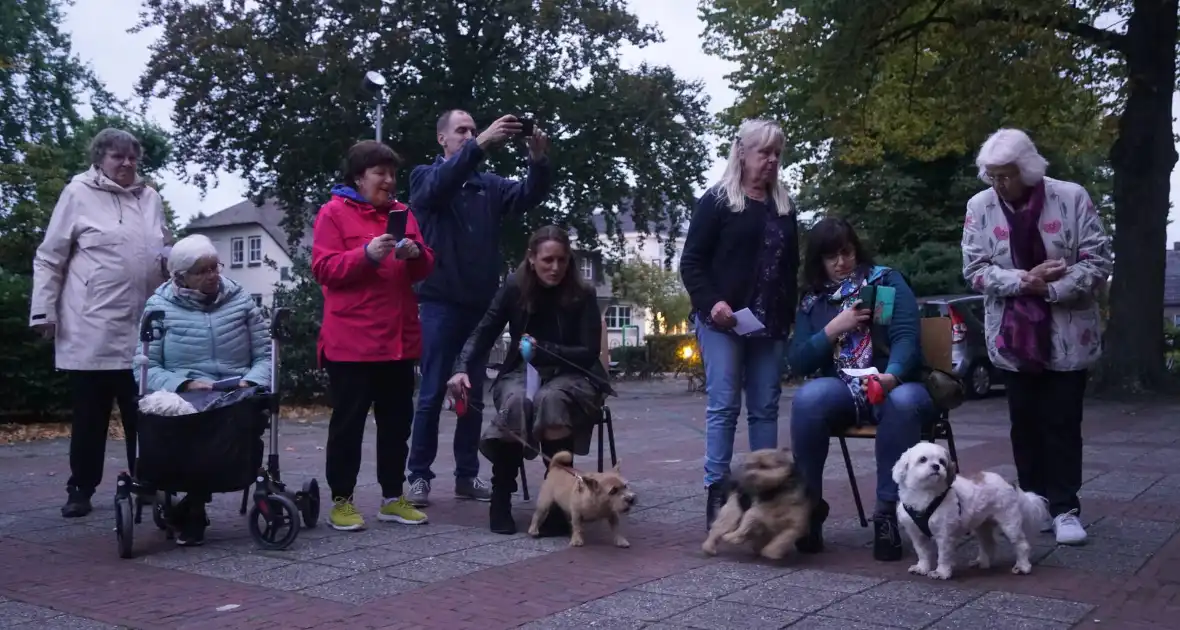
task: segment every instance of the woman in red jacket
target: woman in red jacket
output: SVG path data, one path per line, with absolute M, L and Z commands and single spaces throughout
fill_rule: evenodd
M 384 496 L 377 520 L 413 524 L 426 523 L 426 515 L 409 505 L 403 496 L 404 475 L 414 407 L 415 363 L 420 354 L 420 330 L 417 301 L 412 285 L 424 279 L 433 269 L 433 253 L 423 242 L 416 221 L 406 206 L 393 199 L 400 158 L 388 146 L 376 141 L 363 141 L 350 148 L 342 168 L 341 183 L 332 189 L 332 199 L 319 210 L 314 226 L 312 271 L 324 294 L 324 311 L 317 352 L 320 364 L 327 370 L 333 409 L 326 450 L 326 477 L 334 502 L 328 524 L 338 530 L 360 530 L 365 520 L 353 503 L 353 492 L 359 472 L 364 428 L 368 412 L 372 407 L 377 427 L 377 477 Z M 387 225 L 396 225 L 404 216 L 405 233 L 402 239 L 387 233 Z

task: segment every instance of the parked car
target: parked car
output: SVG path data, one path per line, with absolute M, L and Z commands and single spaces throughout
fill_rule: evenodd
M 984 336 L 984 298 L 980 295 L 950 295 L 925 297 L 918 300 L 922 317 L 948 317 L 952 324 L 952 345 L 951 356 L 953 373 L 965 384 L 966 393 L 969 398 L 981 398 L 987 396 L 1000 379 L 998 372 L 990 362 Z

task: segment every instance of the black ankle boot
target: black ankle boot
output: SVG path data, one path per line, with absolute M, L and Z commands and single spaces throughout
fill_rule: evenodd
M 824 549 L 824 545 L 822 533 L 822 529 L 830 510 L 829 506 L 824 500 L 820 499 L 813 506 L 807 535 L 796 541 L 796 549 L 802 553 L 821 553 Z
M 61 509 L 61 515 L 65 518 L 77 518 L 86 516 L 92 511 L 92 507 L 90 499 L 93 492 L 89 492 L 76 488 L 68 488 L 68 496 L 66 502 Z
M 901 560 L 903 556 L 903 548 L 896 513 L 879 513 L 874 515 L 873 520 L 874 535 L 873 556 L 875 560 L 885 562 L 893 562 Z
M 728 500 L 729 488 L 729 484 L 724 480 L 709 485 L 707 489 L 706 522 L 706 531 L 710 530 L 715 519 L 718 513 Z
M 489 509 L 489 518 L 490 530 L 494 533 L 508 535 L 516 534 L 517 530 L 511 508 L 511 496 L 517 489 L 516 477 L 523 459 L 523 450 L 521 446 L 510 443 L 498 443 L 492 449 L 492 490 Z

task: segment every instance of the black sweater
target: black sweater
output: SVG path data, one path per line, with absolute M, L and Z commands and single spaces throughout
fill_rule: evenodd
M 707 314 L 720 301 L 726 301 L 734 312 L 751 305 L 756 284 L 766 219 L 764 214 L 747 209 L 739 213 L 731 212 L 723 191 L 713 188 L 702 195 L 690 222 L 680 263 L 681 277 L 695 310 Z M 784 247 L 780 261 L 780 277 L 786 284 L 785 303 L 779 306 L 779 312 L 783 314 L 783 326 L 789 326 L 793 321 L 797 298 L 799 251 L 797 217 L 793 210 L 790 215 L 779 215 L 777 219 L 783 231 Z
M 499 374 L 506 374 L 520 368 L 523 362 L 519 349 L 520 340 L 525 333 L 531 335 L 541 349 L 534 353 L 533 364 L 537 366 L 551 366 L 563 371 L 574 371 L 565 361 L 589 371 L 602 381 L 597 386 L 608 381 L 600 359 L 602 322 L 594 290 L 587 286 L 581 300 L 571 306 L 562 306 L 550 291 L 542 289 L 533 312 L 526 312 L 520 302 L 520 291 L 514 274 L 507 279 L 494 298 L 488 310 L 465 344 L 454 365 L 454 372 L 470 372 L 470 363 L 474 357 L 486 357 L 507 324 L 509 328 L 511 343 Z

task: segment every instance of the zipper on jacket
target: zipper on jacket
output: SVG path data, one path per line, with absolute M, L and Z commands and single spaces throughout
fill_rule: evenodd
M 214 369 L 217 369 L 218 363 L 216 348 L 216 342 L 213 325 L 212 316 L 210 312 L 206 311 L 205 316 L 207 323 L 207 327 L 209 331 L 210 346 L 210 350 Z M 216 377 L 220 375 L 220 373 L 212 375 Z

